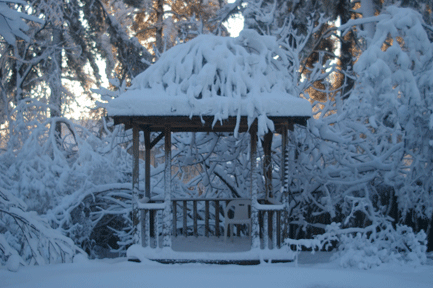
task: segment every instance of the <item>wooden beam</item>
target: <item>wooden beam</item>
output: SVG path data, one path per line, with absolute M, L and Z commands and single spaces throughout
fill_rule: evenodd
M 215 205 L 215 236 L 219 237 L 220 235 L 220 231 L 219 216 L 220 212 L 219 205 L 219 200 L 216 200 L 214 201 Z
M 146 215 L 148 212 L 144 210 L 140 210 L 140 214 L 141 232 L 141 241 L 142 247 L 147 247 L 149 242 L 148 239 L 147 235 L 148 229 L 149 228 L 146 222 L 147 218 Z
M 294 131 L 294 124 L 298 124 L 300 123 L 296 123 L 290 122 L 287 127 L 286 130 Z M 306 121 L 305 119 L 304 123 L 305 122 L 303 125 L 304 126 L 306 126 Z
M 209 237 L 209 201 L 205 201 L 205 236 L 208 237 Z
M 137 203 L 139 190 L 139 129 L 138 125 L 133 125 L 133 162 L 132 185 L 132 222 L 134 233 L 138 233 L 138 225 L 139 219 Z M 137 235 L 140 236 L 142 235 Z
M 150 132 L 149 129 L 146 129 L 147 127 L 144 129 L 145 150 L 145 197 L 149 199 L 150 201 L 151 197 L 150 174 L 151 152 L 150 136 Z
M 287 139 L 288 129 L 289 129 L 288 125 L 284 125 L 282 128 L 281 134 L 282 140 L 282 145 L 280 170 L 281 176 L 280 174 L 281 183 L 281 187 L 284 187 L 285 181 L 286 172 L 287 166 L 286 168 L 287 149 Z M 282 191 L 285 192 L 287 191 Z
M 184 238 L 185 237 L 187 237 L 187 213 L 188 211 L 187 206 L 187 202 L 185 199 L 183 202 L 183 227 L 182 229 Z
M 198 237 L 198 228 L 197 221 L 198 223 L 197 212 L 197 201 L 193 201 L 193 233 L 195 237 Z
M 256 179 L 257 175 L 256 174 L 256 168 L 257 162 L 256 158 L 257 158 L 256 152 L 257 148 L 257 128 L 256 126 L 252 126 L 250 130 L 250 179 L 251 183 L 250 188 L 250 195 L 252 199 L 255 192 L 257 183 L 254 183 Z
M 171 201 L 171 128 L 168 124 L 164 127 L 165 143 L 165 159 L 164 182 L 164 197 L 165 207 L 163 213 L 163 247 L 171 247 L 171 232 L 172 224 Z
M 140 125 L 148 126 L 151 132 L 158 131 L 164 131 L 165 125 L 170 125 L 172 133 L 173 132 L 234 132 L 237 122 L 237 117 L 231 116 L 221 122 L 217 121 L 213 127 L 212 124 L 214 120 L 214 116 L 191 116 L 193 117 L 185 116 L 113 116 L 115 125 L 120 124 L 125 124 L 125 130 L 131 129 L 134 122 Z M 276 116 L 278 117 L 269 116 L 269 119 L 273 121 L 276 131 L 280 130 L 281 125 L 289 123 L 289 130 L 295 124 L 304 125 L 305 127 L 308 117 Z M 239 125 L 239 132 L 247 132 L 249 129 L 247 116 L 242 116 Z
M 150 144 L 150 149 L 151 149 L 164 137 L 164 133 L 162 131 Z
M 283 192 L 282 202 L 286 207 L 282 214 L 281 218 L 281 224 L 282 230 L 280 233 L 282 239 L 292 238 L 292 225 L 289 224 L 290 220 L 289 218 L 290 214 L 290 183 L 287 183 L 288 187 Z M 291 150 L 290 152 L 288 149 L 288 144 L 290 140 L 288 130 L 293 131 L 293 125 L 289 124 L 288 128 L 283 136 L 282 143 L 283 147 L 285 147 L 282 161 L 281 165 L 284 165 L 282 171 L 283 175 L 282 176 L 284 186 L 286 180 L 290 181 L 290 179 L 286 179 L 287 173 L 288 168 L 289 169 L 287 159 L 293 159 L 295 151 Z
M 273 170 L 272 166 L 272 156 L 271 154 L 272 150 L 273 132 L 269 131 L 265 134 L 263 138 L 262 145 L 264 153 L 263 166 L 263 173 L 265 180 L 265 199 L 268 200 L 269 198 L 273 198 L 272 174 Z
M 250 174 L 251 180 L 250 187 L 250 191 L 252 202 L 251 210 L 252 228 L 251 234 L 252 236 L 252 249 L 260 249 L 259 220 L 259 212 L 256 207 L 257 201 L 257 173 L 256 169 L 257 165 L 257 157 L 256 153 L 257 147 L 257 126 L 253 124 L 250 128 Z

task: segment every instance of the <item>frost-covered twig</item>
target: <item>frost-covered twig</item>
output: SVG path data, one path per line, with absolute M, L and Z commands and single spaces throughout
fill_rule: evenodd
M 71 239 L 64 236 L 58 231 L 51 228 L 48 224 L 46 220 L 39 216 L 34 212 L 29 212 L 25 211 L 25 204 L 5 189 L 0 188 L 0 229 L 2 232 L 0 235 L 0 248 L 3 252 L 3 257 L 0 257 L 1 262 L 5 263 L 11 255 L 19 255 L 19 262 L 31 265 L 34 264 L 41 265 L 50 263 L 67 262 L 71 262 L 74 255 L 78 253 L 84 253 L 80 248 L 75 245 Z

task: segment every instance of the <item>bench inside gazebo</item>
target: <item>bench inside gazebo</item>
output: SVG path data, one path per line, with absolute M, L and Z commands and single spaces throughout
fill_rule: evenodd
M 166 262 L 257 263 L 262 260 L 291 261 L 294 254 L 282 243 L 288 228 L 284 220 L 288 202 L 274 196 L 285 191 L 258 191 L 257 180 L 258 174 L 258 141 L 261 137 L 264 143 L 270 147 L 269 136 L 278 133 L 282 140 L 280 171 L 282 180 L 285 172 L 286 160 L 287 133 L 295 124 L 304 125 L 311 114 L 311 106 L 308 101 L 289 94 L 290 88 L 285 66 L 287 62 L 273 38 L 262 36 L 251 30 L 244 30 L 238 38 L 221 37 L 210 35 L 203 35 L 168 50 L 156 63 L 134 79 L 131 87 L 117 98 L 110 101 L 106 106 L 108 115 L 114 118 L 115 124 L 124 124 L 126 129 L 133 130 L 133 219 L 140 232 L 141 244 L 132 247 L 127 251 L 130 257 L 143 258 Z M 177 198 L 172 183 L 172 136 L 174 132 L 212 133 L 226 132 L 235 137 L 242 133 L 250 133 L 249 155 L 250 163 L 249 194 L 246 198 L 204 198 L 199 196 L 187 198 Z M 164 164 L 164 194 L 156 196 L 151 193 L 151 149 L 164 138 L 165 159 Z M 145 161 L 145 179 L 144 196 L 139 190 L 139 140 L 140 130 L 144 133 Z M 270 158 L 270 149 L 263 149 L 266 157 Z M 266 190 L 270 189 L 271 185 L 265 185 Z M 231 219 L 234 225 L 228 225 Z

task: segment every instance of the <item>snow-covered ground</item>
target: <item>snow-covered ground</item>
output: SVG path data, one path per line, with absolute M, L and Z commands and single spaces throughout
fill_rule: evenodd
M 161 264 L 149 261 L 142 263 L 129 262 L 124 258 L 97 260 L 88 261 L 83 259 L 72 264 L 64 264 L 41 266 L 23 267 L 17 272 L 10 272 L 4 267 L 0 267 L 0 287 L 41 287 L 45 288 L 56 287 L 196 287 L 289 287 L 316 288 L 371 288 L 375 287 L 382 288 L 414 288 L 433 287 L 433 261 L 429 260 L 428 264 L 420 267 L 394 266 L 383 266 L 370 270 L 346 269 L 339 267 L 336 262 L 329 261 L 329 253 L 317 253 L 313 255 L 308 253 L 300 255 L 298 263 L 264 264 L 253 266 L 195 264 Z

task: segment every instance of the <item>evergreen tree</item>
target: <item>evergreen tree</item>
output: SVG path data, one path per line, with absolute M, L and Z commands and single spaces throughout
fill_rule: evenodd
M 134 23 L 131 27 L 136 36 L 145 47 L 150 51 L 155 50 L 156 56 L 180 42 L 184 42 L 198 34 L 208 33 L 214 30 L 215 26 L 210 20 L 222 4 L 220 1 L 213 0 L 207 1 L 197 0 L 183 1 L 161 0 L 145 1 L 144 5 L 139 5 L 140 9 L 134 19 Z

